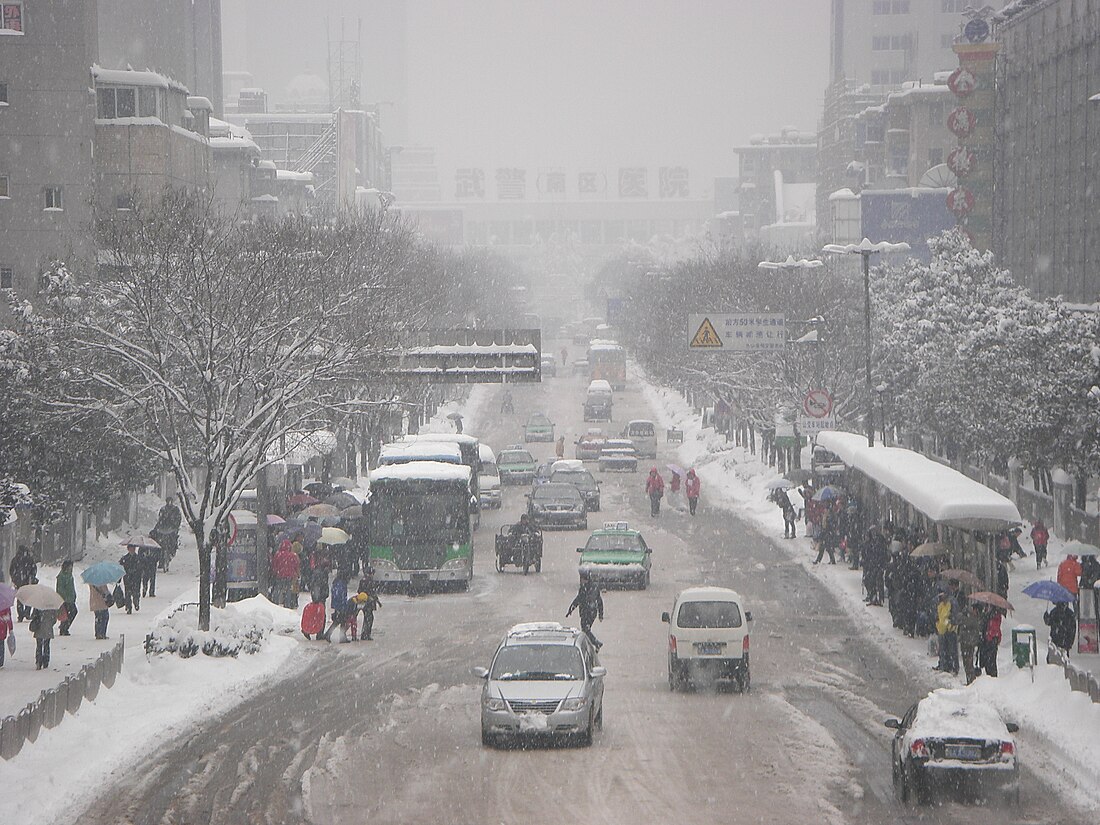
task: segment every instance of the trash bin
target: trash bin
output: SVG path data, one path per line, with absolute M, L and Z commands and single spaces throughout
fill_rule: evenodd
M 1017 668 L 1033 667 L 1036 663 L 1036 629 L 1029 625 L 1020 625 L 1012 628 L 1012 656 Z

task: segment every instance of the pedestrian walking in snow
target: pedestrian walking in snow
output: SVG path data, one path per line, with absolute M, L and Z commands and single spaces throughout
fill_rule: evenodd
M 48 668 L 50 660 L 50 647 L 51 641 L 54 637 L 54 626 L 57 621 L 58 610 L 40 610 L 36 609 L 32 611 L 29 628 L 36 641 L 36 671 Z
M 0 610 L 0 668 L 4 666 L 5 656 L 8 651 L 14 653 L 15 647 L 14 626 L 10 607 Z
M 138 555 L 141 560 L 141 588 L 142 596 L 151 598 L 155 597 L 156 579 L 163 551 L 160 547 L 144 546 L 139 549 Z
M 664 494 L 664 482 L 656 467 L 653 467 L 647 477 L 645 489 L 651 504 L 651 517 L 655 518 L 659 516 L 661 500 Z
M 863 583 L 866 594 L 865 602 L 872 606 L 882 606 L 885 596 L 885 584 L 884 579 L 888 550 L 888 545 L 882 529 L 873 527 L 868 529 L 867 536 L 862 553 L 863 575 Z
M 979 674 L 982 670 L 988 675 L 994 677 L 998 676 L 997 662 L 999 646 L 1002 638 L 1001 624 L 1002 620 L 1002 612 L 997 608 L 991 607 L 985 612 L 984 627 L 981 645 L 979 651 Z
M 695 516 L 701 488 L 701 482 L 694 468 L 690 468 L 686 474 L 685 485 L 685 492 L 688 502 L 690 515 Z
M 301 629 L 307 640 L 313 638 L 320 640 L 324 634 L 325 628 L 325 603 L 314 594 L 312 601 L 304 607 L 301 623 Z
M 173 500 L 169 498 L 159 512 L 157 522 L 149 535 L 161 546 L 157 556 L 158 566 L 163 572 L 167 572 L 178 547 L 178 535 L 182 520 L 182 515 L 178 507 Z
M 1079 590 L 1079 583 L 1082 573 L 1082 566 L 1076 555 L 1070 554 L 1060 563 L 1057 572 L 1057 582 L 1077 598 Z
M 1072 608 L 1066 603 L 1059 603 L 1044 614 L 1043 621 L 1050 627 L 1050 640 L 1053 645 L 1061 650 L 1068 656 L 1076 638 L 1077 626 L 1077 618 Z
M 9 566 L 9 575 L 12 585 L 17 589 L 34 581 L 37 577 L 37 563 L 29 548 L 24 545 L 20 545 Z M 17 620 L 21 622 L 29 618 L 33 610 L 29 607 L 17 601 Z
M 1036 568 L 1046 567 L 1047 562 L 1047 547 L 1049 540 L 1049 532 L 1041 519 L 1036 519 L 1030 534 L 1035 552 Z
M 94 614 L 94 635 L 97 640 L 106 639 L 109 619 L 109 608 L 114 601 L 107 585 L 89 585 L 89 610 Z
M 578 610 L 582 630 L 598 651 L 603 645 L 595 636 L 592 630 L 594 623 L 597 618 L 602 622 L 604 618 L 604 605 L 598 584 L 587 579 L 582 579 L 577 594 L 567 610 L 566 617 L 570 616 L 574 610 Z
M 563 435 L 558 438 L 555 447 L 555 454 L 557 459 L 561 459 L 564 458 L 565 450 L 565 436 Z
M 276 603 L 289 609 L 297 610 L 298 579 L 300 572 L 300 561 L 298 555 L 292 550 L 292 543 L 287 539 L 283 539 L 272 559 L 272 571 L 275 578 L 275 583 L 273 591 L 273 598 Z
M 69 631 L 78 613 L 76 590 L 73 575 L 73 562 L 65 559 L 55 581 L 55 590 L 62 598 L 64 602 L 62 609 L 64 617 L 60 622 L 59 631 L 59 636 L 70 636 Z
M 138 554 L 138 547 L 134 545 L 127 545 L 126 554 L 119 560 L 119 564 L 124 568 L 125 574 L 122 581 L 125 601 L 125 606 L 127 614 L 140 610 L 140 600 L 142 580 L 145 562 Z

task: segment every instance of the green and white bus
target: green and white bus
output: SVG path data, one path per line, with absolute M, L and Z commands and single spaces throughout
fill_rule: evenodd
M 474 495 L 471 488 L 471 470 L 467 465 L 432 461 L 415 461 L 379 467 L 370 473 L 370 497 L 367 507 L 370 563 L 374 570 L 374 579 L 381 583 L 406 584 L 413 589 L 428 589 L 433 583 L 467 589 L 473 572 L 473 538 L 470 509 Z
M 464 433 L 420 433 L 403 437 L 399 443 L 408 444 L 422 443 L 431 444 L 454 444 L 460 449 L 462 463 L 469 467 L 472 473 L 471 488 L 476 500 L 480 500 L 480 494 L 478 476 L 481 468 L 479 442 L 477 437 Z M 480 507 L 475 504 L 472 514 L 472 525 L 474 529 L 480 526 Z

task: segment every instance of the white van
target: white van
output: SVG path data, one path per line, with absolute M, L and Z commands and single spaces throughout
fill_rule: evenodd
M 656 426 L 651 420 L 631 420 L 622 433 L 622 437 L 631 440 L 634 444 L 636 453 L 641 458 L 657 458 L 657 449 Z
M 668 637 L 668 679 L 670 691 L 689 686 L 695 681 L 736 680 L 742 693 L 750 687 L 749 648 L 749 624 L 752 620 L 751 613 L 743 609 L 743 601 L 735 591 L 726 588 L 707 586 L 686 588 L 677 596 L 671 613 L 662 613 L 662 621 L 669 624 Z
M 502 505 L 501 483 L 495 454 L 489 446 L 480 442 L 478 447 L 480 463 L 478 472 L 479 488 L 479 500 L 481 508 L 499 509 Z

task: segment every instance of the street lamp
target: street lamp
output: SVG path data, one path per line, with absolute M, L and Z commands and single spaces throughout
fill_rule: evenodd
M 823 266 L 823 262 L 819 260 L 795 259 L 790 254 L 787 259 L 781 262 L 769 261 L 763 261 L 758 264 L 758 268 L 765 270 L 782 270 L 786 271 L 798 269 L 814 269 Z
M 874 428 L 873 413 L 874 399 L 871 381 L 871 316 L 869 266 L 870 256 L 874 254 L 909 251 L 911 247 L 908 243 L 893 243 L 884 241 L 872 243 L 866 237 L 860 244 L 829 244 L 823 247 L 823 252 L 833 254 L 856 254 L 861 256 L 864 279 L 865 307 L 865 393 L 867 398 L 866 427 L 869 447 L 874 445 Z

